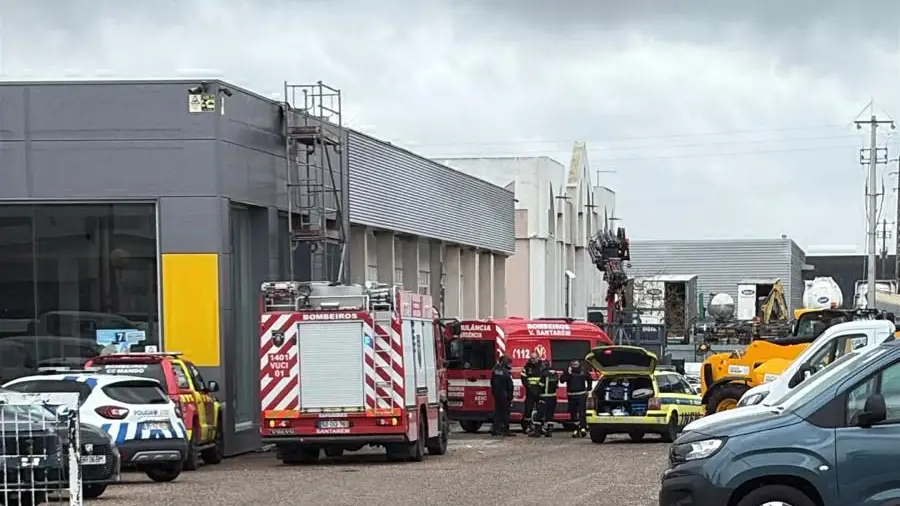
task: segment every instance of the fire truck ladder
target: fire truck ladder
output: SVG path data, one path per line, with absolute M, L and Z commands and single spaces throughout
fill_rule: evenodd
M 399 408 L 394 401 L 393 393 L 395 392 L 394 369 L 394 353 L 392 353 L 392 338 L 388 335 L 376 339 L 374 348 L 376 372 L 382 372 L 376 379 L 376 405 L 376 410 L 381 410 L 384 403 L 388 408 L 392 413 L 395 408 Z M 392 311 L 394 307 L 395 288 L 387 284 L 372 283 L 367 286 L 369 301 L 369 310 L 378 313 L 384 314 Z M 382 376 L 388 378 L 388 381 L 379 380 Z
M 387 406 L 387 410 L 393 411 L 396 407 L 393 396 L 395 383 L 393 379 L 394 371 L 394 363 L 393 354 L 391 351 L 390 338 L 386 339 L 378 339 L 374 350 L 375 356 L 375 366 L 376 372 L 381 371 L 385 371 L 376 380 L 376 396 L 377 404 L 376 409 L 381 411 L 383 405 L 381 401 Z M 388 377 L 389 381 L 384 381 L 379 378 Z
M 345 134 L 341 114 L 341 92 L 320 82 L 312 85 L 293 85 L 285 82 L 285 103 L 283 109 L 284 132 L 287 164 L 287 197 L 289 235 L 291 243 L 290 274 L 292 280 L 322 280 L 342 282 L 344 275 L 344 261 L 348 234 L 344 209 L 347 193 Z M 309 254 L 309 269 L 298 273 L 294 252 L 303 247 Z

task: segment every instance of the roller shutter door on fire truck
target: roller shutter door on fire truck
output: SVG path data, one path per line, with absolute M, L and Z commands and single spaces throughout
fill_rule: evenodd
M 332 322 L 299 323 L 298 337 L 300 364 L 300 409 L 343 408 L 363 408 L 365 403 L 363 360 L 364 344 L 362 322 L 357 321 L 347 322 Z

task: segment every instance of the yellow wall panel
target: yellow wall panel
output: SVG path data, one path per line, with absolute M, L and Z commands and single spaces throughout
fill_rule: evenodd
M 164 345 L 166 351 L 175 351 L 184 353 L 184 358 L 192 361 L 198 366 L 212 367 L 220 365 L 219 322 L 220 324 L 218 255 L 213 253 L 162 254 L 162 285 Z

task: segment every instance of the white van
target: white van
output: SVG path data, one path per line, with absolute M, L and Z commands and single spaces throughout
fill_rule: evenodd
M 750 389 L 739 400 L 738 407 L 760 404 L 773 405 L 792 388 L 811 375 L 823 369 L 848 352 L 857 350 L 864 351 L 874 348 L 886 341 L 894 338 L 896 327 L 892 321 L 881 319 L 851 321 L 835 325 L 829 328 L 803 351 L 782 374 L 763 384 Z

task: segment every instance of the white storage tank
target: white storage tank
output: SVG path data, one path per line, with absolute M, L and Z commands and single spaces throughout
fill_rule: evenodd
M 809 309 L 820 309 L 841 307 L 843 303 L 843 296 L 840 288 L 833 278 L 829 277 L 817 277 L 808 283 L 803 295 L 803 300 L 804 308 Z

